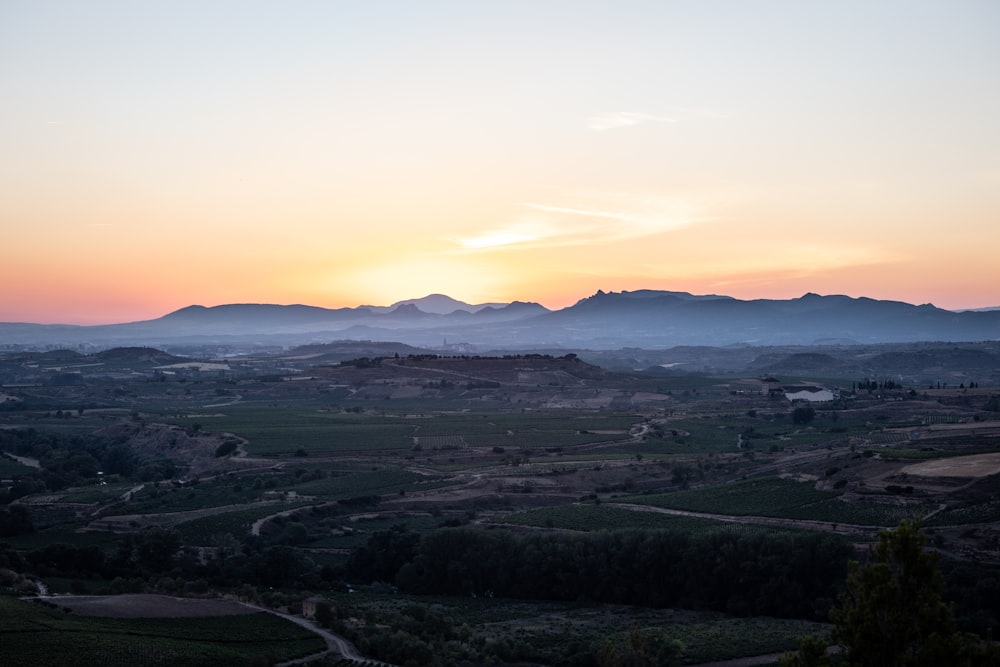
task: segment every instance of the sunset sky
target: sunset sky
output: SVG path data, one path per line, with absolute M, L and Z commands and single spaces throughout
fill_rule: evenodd
M 665 289 L 753 298 L 792 298 L 810 292 L 893 299 L 957 309 L 1000 305 L 1000 3 L 994 0 L 882 1 L 419 1 L 0 1 L 0 321 L 112 323 L 154 318 L 190 304 L 299 303 L 330 307 L 382 304 L 439 292 L 471 303 L 522 300 L 561 308 L 599 290 Z

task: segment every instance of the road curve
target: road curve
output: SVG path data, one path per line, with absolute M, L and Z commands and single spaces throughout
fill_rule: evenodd
M 386 667 L 396 667 L 392 665 L 364 657 L 352 644 L 345 639 L 319 626 L 311 620 L 302 617 L 284 613 L 249 603 L 243 602 L 243 605 L 256 610 L 273 614 L 281 617 L 311 631 L 323 638 L 327 645 L 327 650 L 322 652 L 289 661 L 278 663 L 275 667 L 280 667 L 301 664 L 309 661 L 316 660 L 329 654 L 333 654 L 350 661 L 372 665 L 380 665 Z

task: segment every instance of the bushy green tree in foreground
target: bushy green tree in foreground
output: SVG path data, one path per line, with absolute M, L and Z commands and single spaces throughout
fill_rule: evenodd
M 855 562 L 849 566 L 846 590 L 839 605 L 830 612 L 834 625 L 834 639 L 841 645 L 847 663 L 853 665 L 943 665 L 958 655 L 962 643 L 951 610 L 942 599 L 943 579 L 938 566 L 936 554 L 924 550 L 924 537 L 919 531 L 919 521 L 903 520 L 895 530 L 881 532 L 872 561 L 862 566 Z
M 937 554 L 924 550 L 925 538 L 920 532 L 920 521 L 903 520 L 896 529 L 883 531 L 870 561 L 864 565 L 854 562 L 850 564 L 846 587 L 838 605 L 832 609 L 833 637 L 840 647 L 844 664 L 850 667 L 892 667 L 983 666 L 1000 664 L 1000 646 L 985 644 L 975 635 L 958 633 L 951 608 L 942 600 L 943 578 L 939 569 Z M 799 654 L 781 661 L 787 667 L 821 667 L 831 664 L 820 640 L 807 637 L 800 646 Z

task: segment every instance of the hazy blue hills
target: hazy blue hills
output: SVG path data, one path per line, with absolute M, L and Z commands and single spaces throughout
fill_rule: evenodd
M 409 299 L 396 302 L 388 307 L 370 306 L 361 306 L 370 309 L 374 312 L 390 312 L 402 306 L 412 305 L 418 307 L 422 312 L 444 315 L 452 314 L 457 312 L 474 313 L 487 308 L 497 309 L 502 308 L 508 304 L 498 303 L 470 304 L 455 299 L 449 296 L 441 294 L 432 294 L 418 299 Z
M 468 304 L 440 294 L 397 302 L 391 306 L 330 309 L 305 305 L 231 304 L 209 307 L 193 305 L 149 321 L 97 326 L 42 325 L 19 323 L 0 324 L 0 347 L 99 346 L 166 346 L 182 344 L 216 344 L 286 346 L 342 340 L 393 341 L 428 348 L 466 344 L 468 349 L 577 348 L 610 349 L 633 347 L 654 349 L 685 345 L 809 345 L 818 343 L 857 344 L 928 341 L 979 341 L 1000 339 L 1000 310 L 951 312 L 932 306 L 838 295 L 824 296 L 810 293 L 792 300 L 741 300 L 726 296 L 650 290 L 627 292 L 600 292 L 554 312 L 534 302 Z

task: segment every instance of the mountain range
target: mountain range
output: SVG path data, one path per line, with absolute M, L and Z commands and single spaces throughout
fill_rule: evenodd
M 165 348 L 188 345 L 228 345 L 237 347 L 288 346 L 336 340 L 394 341 L 438 349 L 474 350 L 564 348 L 617 349 L 627 347 L 654 349 L 683 345 L 794 345 L 937 341 L 1000 340 L 1000 310 L 952 312 L 929 305 L 811 293 L 791 300 L 742 300 L 726 296 L 651 290 L 595 293 L 564 309 L 551 310 L 532 302 L 469 304 L 438 294 L 398 302 L 393 305 L 330 309 L 306 305 L 230 304 L 211 307 L 192 305 L 152 320 L 120 324 L 89 326 L 0 323 L 0 349 L 147 345 Z

